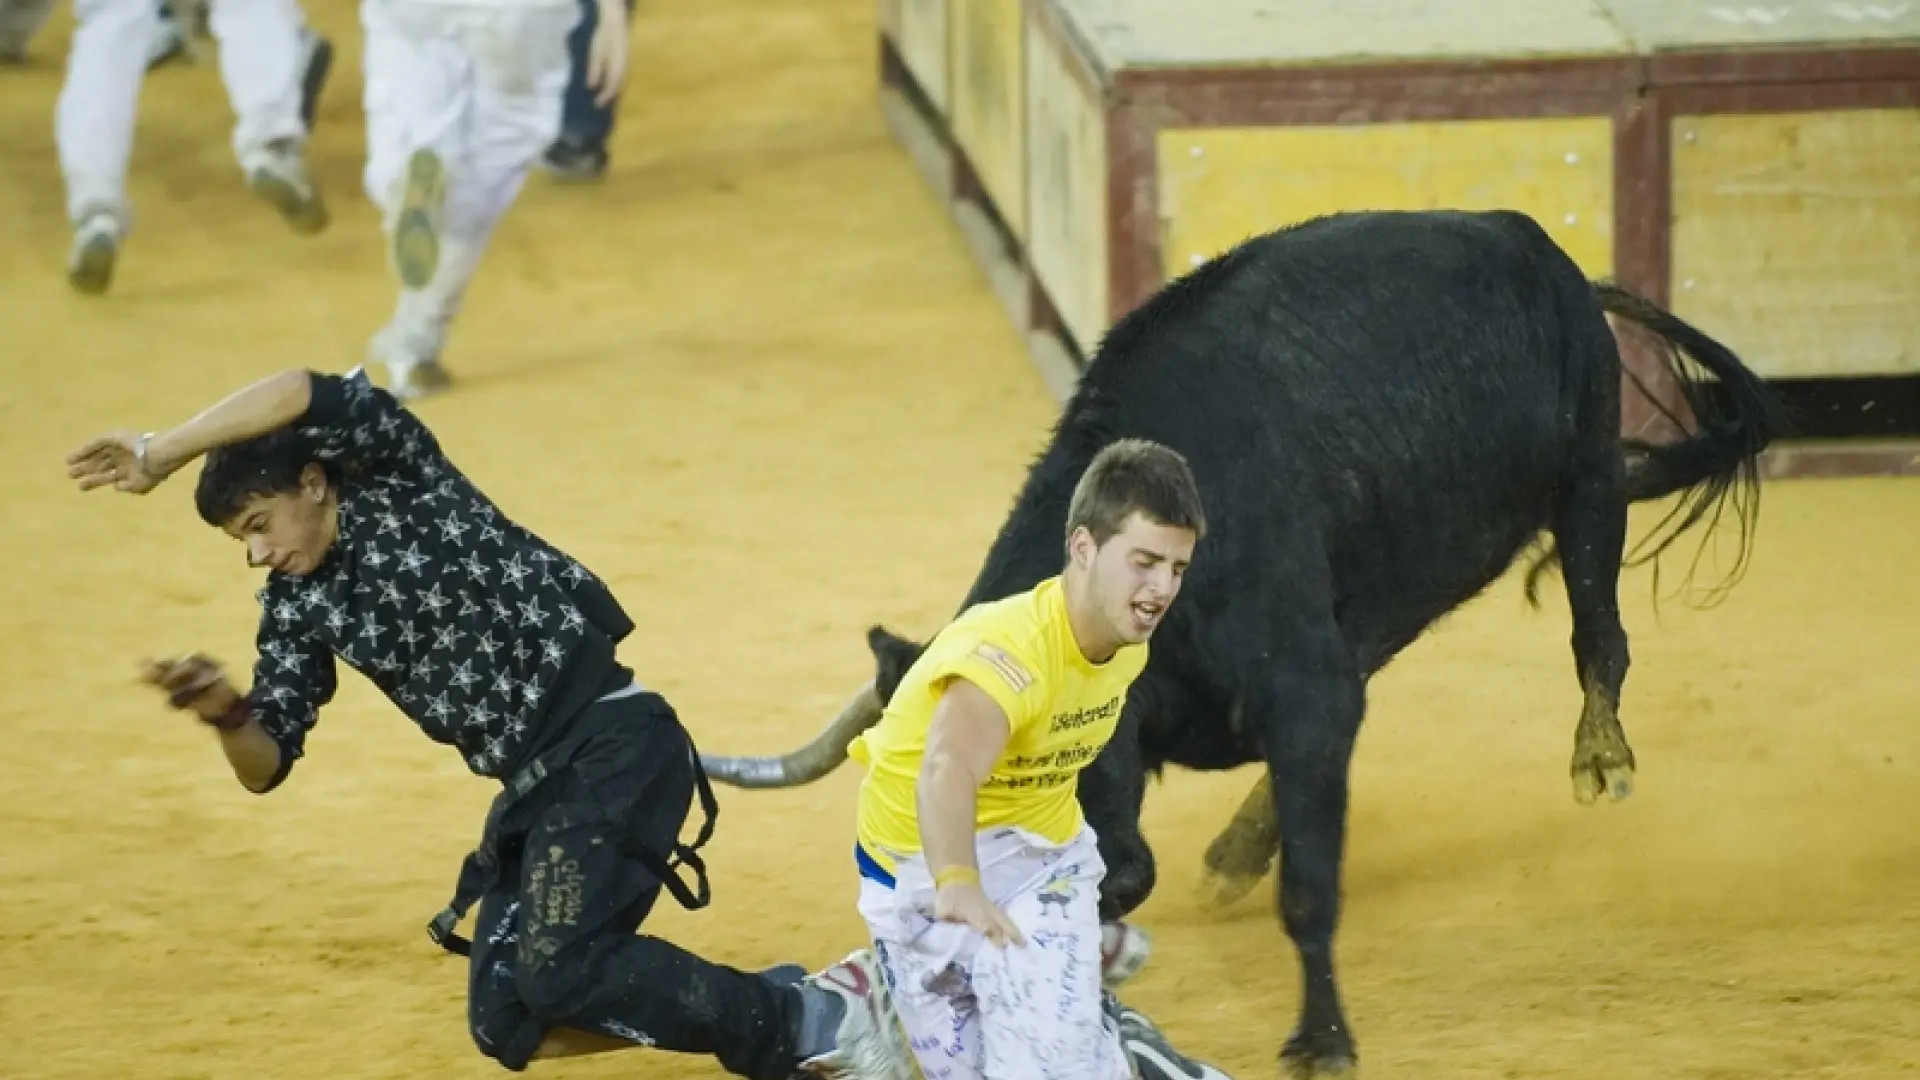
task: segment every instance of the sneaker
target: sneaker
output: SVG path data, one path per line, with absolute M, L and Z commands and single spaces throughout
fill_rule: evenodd
M 1151 937 L 1143 930 L 1124 922 L 1104 923 L 1101 928 L 1101 965 L 1103 986 L 1111 991 L 1137 975 L 1151 954 L 1153 946 Z
M 1117 1010 L 1122 1046 L 1133 1066 L 1137 1080 L 1232 1080 L 1227 1074 L 1210 1065 L 1194 1061 L 1177 1052 L 1150 1019 L 1136 1010 L 1122 1006 L 1109 996 L 1109 1007 Z
M 83 294 L 97 295 L 105 292 L 110 285 L 122 235 L 121 222 L 110 211 L 93 211 L 85 215 L 75 229 L 68 262 L 68 277 L 72 287 Z
M 416 344 L 411 346 L 394 325 L 390 324 L 375 335 L 369 345 L 368 359 L 385 367 L 388 373 L 388 390 L 398 400 L 404 402 L 419 400 L 447 389 L 452 383 L 451 375 L 441 364 L 437 355 L 425 354 Z
M 423 148 L 413 152 L 407 164 L 400 207 L 395 219 L 391 240 L 391 255 L 396 273 L 406 288 L 423 289 L 433 278 L 438 269 L 441 221 L 445 198 L 445 167 L 439 156 L 430 149 Z
M 781 987 L 798 986 L 804 982 L 808 974 L 804 966 L 796 963 L 783 963 L 758 971 L 757 976 Z
M 247 155 L 243 162 L 249 186 L 255 193 L 273 205 L 297 233 L 312 235 L 323 231 L 330 220 L 319 191 L 310 178 L 297 143 L 290 139 L 277 139 Z
M 330 39 L 317 34 L 309 28 L 302 27 L 300 34 L 300 40 L 303 56 L 300 114 L 304 128 L 310 135 L 313 129 L 318 101 L 329 74 L 334 52 Z
M 609 165 L 609 156 L 605 146 L 563 135 L 548 148 L 539 160 L 541 168 L 556 179 L 565 182 L 591 182 L 603 177 Z
M 801 1062 L 794 1074 L 796 1080 L 915 1080 L 912 1056 L 902 1036 L 885 982 L 870 951 L 864 948 L 805 980 L 799 988 L 805 1000 L 797 1049 Z

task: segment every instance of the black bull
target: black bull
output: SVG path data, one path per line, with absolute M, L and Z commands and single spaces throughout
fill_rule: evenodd
M 1102 891 L 1102 918 L 1118 919 L 1142 903 L 1155 883 L 1154 859 L 1137 826 L 1147 775 L 1170 763 L 1207 771 L 1264 761 L 1268 771 L 1232 826 L 1208 850 L 1208 867 L 1237 889 L 1256 882 L 1279 851 L 1279 909 L 1304 971 L 1302 1014 L 1281 1056 L 1295 1074 L 1342 1073 L 1357 1060 L 1335 981 L 1333 954 L 1351 756 L 1370 678 L 1438 619 L 1487 588 L 1548 531 L 1534 570 L 1558 561 L 1571 607 L 1573 660 L 1583 694 L 1571 766 L 1575 798 L 1626 797 L 1636 763 L 1616 712 L 1630 655 L 1616 600 L 1630 503 L 1681 494 L 1648 558 L 1733 499 L 1745 554 L 1757 493 L 1757 457 L 1779 428 L 1778 411 L 1760 380 L 1726 348 L 1654 305 L 1612 285 L 1591 283 L 1534 221 L 1514 212 L 1339 214 L 1252 239 L 1172 283 L 1110 330 L 1037 460 L 961 608 L 1024 590 L 1061 571 L 1068 496 L 1096 450 L 1117 437 L 1151 438 L 1183 452 L 1197 477 L 1211 526 L 1128 701 L 1113 741 L 1082 775 L 1079 796 L 1111 870 Z M 870 725 L 920 647 L 874 627 L 868 635 L 880 672 L 815 742 L 780 759 L 708 757 L 714 778 L 750 788 L 805 784 L 837 766 L 851 737 Z M 1621 439 L 1622 362 L 1608 314 L 1651 330 L 1692 416 L 1687 429 L 1659 445 Z M 1683 362 L 1682 353 L 1713 376 L 1713 389 Z

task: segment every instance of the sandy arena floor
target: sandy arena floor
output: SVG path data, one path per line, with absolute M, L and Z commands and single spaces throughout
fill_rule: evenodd
M 372 212 L 361 195 L 356 17 L 345 0 L 320 0 L 310 14 L 342 47 L 315 149 L 337 224 L 315 241 L 295 237 L 241 191 L 215 70 L 168 69 L 149 80 L 135 165 L 138 226 L 109 299 L 73 297 L 60 276 L 66 241 L 49 121 L 71 16 L 61 14 L 28 69 L 0 71 L 0 514 L 0 638 L 7 652 L 0 773 L 0 1076 L 12 1080 L 449 1080 L 498 1076 L 464 1032 L 461 965 L 429 944 L 421 924 L 444 900 L 491 791 L 351 677 L 288 787 L 263 801 L 234 785 L 209 740 L 132 681 L 149 651 L 200 648 L 247 663 L 255 610 L 240 549 L 193 518 L 188 475 L 144 500 L 69 489 L 59 459 L 98 430 L 169 425 L 246 380 L 283 365 L 351 366 L 389 303 Z M 449 360 L 465 387 L 420 409 L 462 464 L 516 516 L 608 575 L 642 624 L 623 654 L 675 701 L 706 748 L 781 748 L 809 734 L 870 671 L 860 633 L 873 620 L 924 635 L 960 596 L 1050 418 L 1052 404 L 943 214 L 884 131 L 875 106 L 870 0 L 647 0 L 613 177 L 596 190 L 533 181 L 483 269 Z M 1376 683 L 1358 763 L 1340 959 L 1367 1075 L 1376 1079 L 1920 1077 L 1920 634 L 1920 483 L 1847 482 L 1769 488 L 1753 572 L 1719 610 L 1652 609 L 1644 570 L 1623 586 L 1634 650 L 1625 714 L 1642 766 L 1638 793 L 1625 805 L 1575 806 L 1564 771 L 1578 708 L 1563 599 L 1528 614 L 1510 581 L 1442 627 Z M 1187 1046 L 1246 1077 L 1266 1076 L 1296 1007 L 1296 967 L 1265 890 L 1221 913 L 1196 903 L 1200 851 L 1252 780 L 1174 774 L 1148 798 L 1163 888 L 1140 915 L 1162 947 L 1132 995 Z M 830 962 L 859 940 L 846 842 L 853 773 L 793 793 L 725 793 L 709 913 L 662 906 L 653 929 L 728 963 Z M 562 1077 L 718 1077 L 709 1063 L 644 1051 L 535 1070 Z

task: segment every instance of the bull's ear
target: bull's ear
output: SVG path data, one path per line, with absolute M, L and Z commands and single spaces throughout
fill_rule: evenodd
M 890 700 L 893 691 L 924 650 L 925 646 L 897 636 L 878 624 L 868 630 L 867 641 L 877 663 L 875 688 L 883 702 Z

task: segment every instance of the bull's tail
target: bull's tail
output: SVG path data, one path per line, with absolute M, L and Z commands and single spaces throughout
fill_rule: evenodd
M 1740 539 L 1738 555 L 1723 581 L 1708 592 L 1708 603 L 1719 600 L 1744 572 L 1751 549 L 1752 530 L 1758 513 L 1760 453 L 1786 428 L 1784 409 L 1765 383 L 1724 345 L 1659 306 L 1611 282 L 1593 286 L 1603 311 L 1637 324 L 1663 340 L 1667 364 L 1693 423 L 1691 432 L 1667 444 L 1623 438 L 1622 449 L 1628 458 L 1625 491 L 1629 502 L 1647 502 L 1678 494 L 1682 496 L 1660 524 L 1629 553 L 1624 565 L 1635 566 L 1657 559 L 1679 536 L 1711 517 L 1707 533 L 1712 536 L 1729 504 L 1736 510 Z M 1537 602 L 1537 579 L 1558 557 L 1550 548 L 1530 569 L 1526 582 L 1527 600 Z M 1679 431 L 1689 427 L 1642 386 L 1641 390 Z M 1690 360 L 1719 382 L 1717 394 L 1689 365 Z M 1688 580 L 1700 560 L 1697 553 Z

